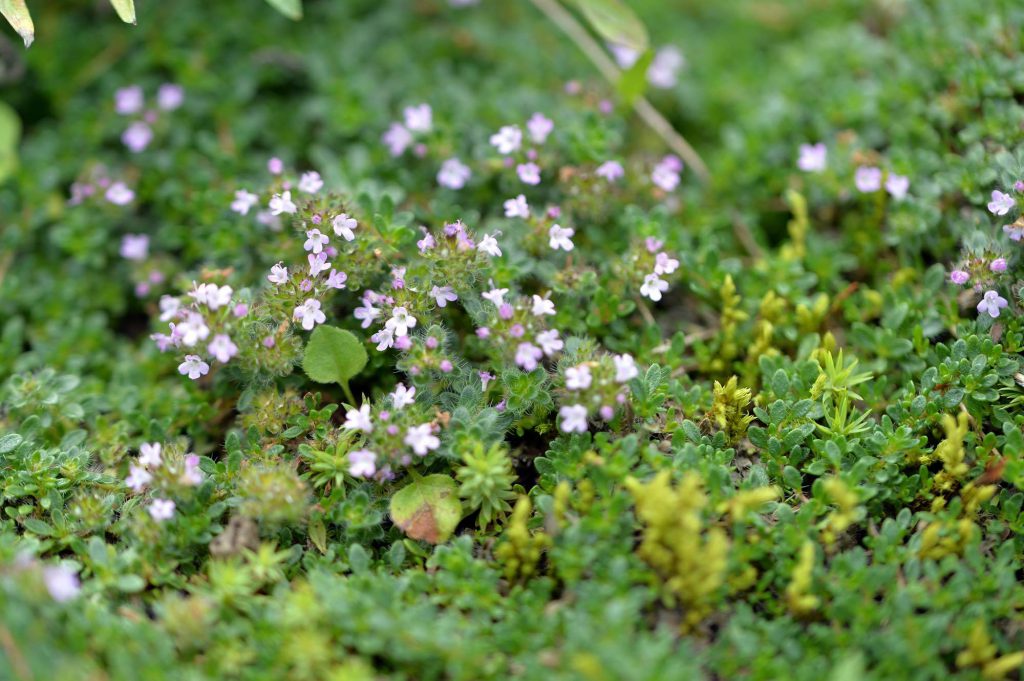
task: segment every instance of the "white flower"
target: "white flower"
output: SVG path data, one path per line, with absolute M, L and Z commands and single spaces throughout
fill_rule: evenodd
M 368 433 L 372 432 L 373 426 L 370 416 L 370 404 L 364 404 L 358 409 L 351 409 L 346 412 L 346 420 L 343 424 L 343 428 L 351 430 L 357 430 Z
M 506 155 L 512 153 L 520 148 L 522 140 L 522 132 L 518 126 L 511 125 L 502 127 L 499 132 L 491 136 L 489 140 L 491 145 L 495 147 L 501 155 Z
M 666 274 L 670 274 L 676 270 L 679 265 L 679 261 L 670 257 L 667 253 L 661 252 L 656 255 L 655 262 L 654 273 L 659 275 Z
M 122 182 L 115 182 L 109 187 L 105 193 L 106 200 L 110 203 L 121 206 L 131 203 L 135 196 L 134 192 L 130 189 Z
M 448 302 L 454 302 L 459 298 L 451 286 L 438 287 L 436 285 L 431 289 L 430 296 L 434 298 L 438 307 L 445 308 Z
M 391 317 L 385 324 L 385 328 L 390 330 L 394 333 L 395 337 L 402 337 L 407 335 L 410 328 L 414 328 L 418 321 L 402 306 L 393 308 Z
M 574 235 L 574 229 L 570 228 L 564 228 L 555 223 L 549 230 L 549 246 L 555 250 L 561 249 L 567 251 L 572 251 L 574 247 L 571 237 Z
M 288 281 L 288 270 L 280 262 L 272 266 L 271 270 L 271 274 L 267 276 L 268 281 L 275 284 L 282 284 Z
M 505 201 L 504 204 L 505 216 L 511 218 L 519 217 L 527 220 L 530 216 L 529 207 L 524 195 L 521 194 L 516 197 Z
M 269 208 L 273 216 L 278 216 L 284 213 L 293 214 L 297 211 L 297 207 L 291 198 L 291 192 L 287 190 L 282 193 L 273 195 L 269 203 Z
M 665 89 L 675 87 L 677 80 L 677 73 L 684 66 L 685 60 L 681 52 L 675 46 L 665 46 L 656 52 L 652 61 L 648 68 L 646 76 L 649 83 L 656 88 Z
M 371 341 L 377 343 L 376 349 L 379 351 L 383 351 L 394 346 L 395 335 L 392 329 L 384 328 L 371 336 Z
M 625 171 L 621 163 L 613 160 L 609 160 L 604 162 L 596 168 L 595 175 L 603 178 L 609 182 L 614 182 L 621 178 L 625 175 Z
M 437 174 L 437 181 L 440 186 L 455 190 L 463 188 L 472 175 L 471 169 L 457 158 L 450 158 L 443 162 Z
M 431 130 L 432 126 L 432 110 L 429 104 L 424 103 L 414 106 L 406 107 L 403 112 L 404 116 L 405 126 L 409 131 L 416 132 L 427 132 Z
M 613 356 L 616 373 L 615 380 L 621 383 L 629 381 L 639 375 L 639 371 L 635 364 L 634 359 L 631 355 L 627 354 Z
M 799 147 L 799 154 L 797 162 L 798 168 L 805 172 L 821 172 L 825 170 L 827 166 L 827 149 L 824 143 L 819 143 L 815 144 L 804 144 Z
M 668 283 L 660 278 L 655 272 L 645 276 L 644 281 L 640 289 L 641 294 L 656 302 L 662 299 L 662 293 L 669 288 Z
M 122 239 L 120 246 L 119 252 L 122 257 L 129 260 L 138 261 L 144 261 L 148 256 L 149 236 L 140 234 L 126 234 Z
M 321 324 L 326 321 L 326 317 L 321 308 L 321 303 L 315 299 L 307 299 L 303 304 L 295 307 L 293 314 L 293 318 L 301 323 L 302 328 L 306 330 L 312 330 L 316 324 Z
M 311 194 L 318 192 L 322 188 L 324 184 L 319 173 L 315 171 L 310 171 L 302 174 L 298 183 L 297 187 L 300 192 Z
M 353 230 L 358 226 L 357 221 L 346 214 L 342 213 L 334 217 L 332 221 L 333 230 L 337 236 L 341 236 L 347 241 L 352 241 L 355 237 Z
M 173 500 L 154 498 L 147 510 L 153 519 L 160 522 L 170 519 L 174 514 L 176 506 Z
M 376 473 L 376 454 L 371 451 L 363 449 L 353 451 L 348 454 L 349 467 L 348 471 L 353 477 L 362 478 L 368 478 L 372 476 Z
M 304 250 L 309 251 L 315 254 L 319 254 L 323 249 L 323 247 L 329 243 L 329 238 L 318 229 L 314 228 L 306 231 L 307 240 L 304 243 Z
M 532 312 L 533 316 L 556 315 L 554 304 L 550 299 L 540 297 L 539 295 L 534 294 L 532 297 Z
M 1000 310 L 1008 306 L 1008 301 L 993 290 L 990 290 L 985 293 L 983 299 L 977 304 L 977 310 L 981 313 L 987 313 L 993 318 L 998 318 L 1000 315 Z
M 584 390 L 591 386 L 592 380 L 591 372 L 589 367 L 585 365 L 581 365 L 568 368 L 565 373 L 566 387 L 571 390 Z
M 238 348 L 226 334 L 216 334 L 207 347 L 208 352 L 215 358 L 222 363 L 226 363 L 238 353 Z
M 559 337 L 559 332 L 556 328 L 539 333 L 535 338 L 536 342 L 541 348 L 544 354 L 550 357 L 564 348 L 564 343 Z
M 559 425 L 560 430 L 566 433 L 578 432 L 582 433 L 588 431 L 587 416 L 587 409 L 582 405 L 577 404 L 573 405 L 560 407 L 559 414 L 561 421 Z
M 188 347 L 194 347 L 199 341 L 204 340 L 208 337 L 210 331 L 203 318 L 200 314 L 193 312 L 189 312 L 184 320 L 177 325 L 176 330 L 181 339 L 181 343 Z
M 209 372 L 209 364 L 204 361 L 197 355 L 186 355 L 184 361 L 179 365 L 178 370 L 181 375 L 187 375 L 190 379 L 195 380 Z
M 988 210 L 995 215 L 1002 216 L 1007 214 L 1015 205 L 1015 200 L 1009 195 L 998 190 L 993 190 L 991 194 L 992 201 L 988 204 Z
M 438 448 L 440 444 L 439 439 L 432 434 L 432 425 L 427 423 L 407 429 L 403 442 L 412 448 L 415 454 L 421 456 L 425 456 L 430 450 L 434 450 Z
M 526 371 L 532 371 L 537 368 L 539 360 L 543 357 L 544 353 L 541 349 L 529 342 L 519 343 L 516 351 L 515 358 L 516 364 Z
M 258 204 L 259 199 L 258 195 L 249 192 L 243 189 L 235 191 L 235 197 L 230 206 L 231 210 L 241 215 L 247 215 L 250 210 Z
M 527 122 L 527 127 L 531 140 L 537 144 L 543 144 L 546 140 L 549 134 L 553 131 L 554 125 L 553 121 L 547 118 L 541 113 L 538 112 L 533 114 Z
M 205 303 L 211 310 L 215 310 L 230 303 L 233 290 L 230 286 L 225 285 L 219 287 L 215 284 L 206 284 L 206 298 Z
M 369 302 L 364 300 L 364 306 L 358 307 L 354 310 L 353 314 L 355 318 L 361 320 L 361 328 L 368 328 L 377 317 L 381 314 L 381 310 L 375 307 Z
M 860 192 L 865 193 L 871 193 L 879 190 L 882 185 L 882 173 L 881 169 L 871 166 L 861 166 L 856 169 L 854 179 L 855 185 Z
M 345 272 L 338 271 L 334 269 L 331 269 L 326 282 L 327 286 L 334 289 L 342 289 L 346 287 L 347 275 Z
M 143 443 L 140 447 L 140 453 L 138 459 L 140 464 L 148 468 L 155 468 L 160 466 L 162 462 L 162 455 L 161 457 L 162 445 L 159 443 Z
M 667 192 L 673 191 L 678 185 L 680 181 L 679 173 L 670 166 L 664 163 L 659 163 L 654 168 L 651 175 L 651 179 L 654 184 L 661 189 Z
M 504 302 L 503 297 L 510 290 L 506 288 L 495 288 L 481 294 L 483 298 L 493 303 L 495 306 L 500 308 Z
M 152 475 L 142 467 L 131 465 L 129 467 L 129 475 L 125 480 L 125 484 L 136 493 L 140 493 L 152 479 Z
M 407 388 L 400 382 L 396 387 L 394 392 L 389 394 L 392 400 L 393 407 L 396 409 L 401 409 L 405 406 L 413 404 L 416 391 L 416 387 Z
M 909 177 L 890 173 L 885 182 L 885 189 L 895 200 L 900 201 L 906 197 L 909 187 Z
M 502 252 L 499 246 L 495 235 L 485 234 L 477 246 L 477 250 L 485 253 L 490 256 L 495 257 L 501 256 Z
M 159 319 L 165 322 L 175 318 L 181 308 L 181 301 L 176 297 L 168 295 L 164 295 L 160 297 L 159 305 L 161 312 Z
M 320 273 L 331 268 L 331 263 L 327 261 L 327 255 L 324 251 L 320 253 L 315 255 L 311 253 L 307 254 L 310 276 L 315 277 Z

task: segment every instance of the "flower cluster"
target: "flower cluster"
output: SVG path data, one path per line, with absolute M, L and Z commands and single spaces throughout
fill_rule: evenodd
M 139 153 L 145 150 L 154 138 L 154 126 L 158 124 L 162 113 L 174 111 L 183 104 L 185 95 L 182 86 L 171 83 L 166 83 L 160 86 L 156 94 L 156 108 L 146 108 L 145 97 L 141 86 L 133 85 L 118 89 L 115 94 L 114 107 L 117 114 L 134 118 L 120 136 L 122 142 L 132 153 Z
M 129 465 L 129 472 L 123 483 L 137 495 L 149 490 L 154 493 L 146 509 L 153 520 L 160 522 L 173 518 L 177 504 L 169 497 L 179 495 L 187 489 L 199 485 L 203 480 L 203 474 L 199 467 L 199 457 L 195 454 L 179 452 L 176 447 L 166 447 L 160 443 L 142 443 L 136 461 Z
M 588 419 L 598 418 L 606 422 L 610 422 L 628 401 L 629 393 L 628 382 L 639 376 L 639 370 L 632 356 L 628 354 L 616 355 L 605 354 L 596 359 L 565 368 L 563 404 L 559 409 L 559 429 L 567 433 L 588 431 Z

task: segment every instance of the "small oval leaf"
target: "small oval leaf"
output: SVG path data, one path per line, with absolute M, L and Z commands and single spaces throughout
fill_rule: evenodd
M 406 533 L 410 538 L 436 544 L 446 541 L 454 531 L 463 513 L 455 481 L 450 477 L 435 473 L 415 481 L 397 492 L 392 498 L 390 504 L 390 515 L 394 523 Z
M 317 382 L 347 384 L 348 380 L 359 373 L 366 365 L 368 357 L 364 346 L 355 335 L 346 330 L 328 326 L 319 326 L 313 332 L 306 346 L 303 359 L 303 369 L 309 378 Z

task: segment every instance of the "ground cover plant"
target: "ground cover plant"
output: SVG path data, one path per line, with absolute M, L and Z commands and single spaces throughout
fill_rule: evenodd
M 1023 6 L 1009 0 L 630 1 L 637 16 L 600 13 L 617 3 L 318 0 L 273 3 L 184 1 L 134 6 L 136 26 L 118 20 L 132 3 L 29 3 L 36 39 L 29 49 L 5 26 L 0 60 L 0 679 L 833 679 L 1015 679 L 1024 667 L 1024 315 L 1024 108 Z

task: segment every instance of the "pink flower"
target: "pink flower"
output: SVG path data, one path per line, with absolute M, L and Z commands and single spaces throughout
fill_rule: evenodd
M 906 196 L 909 188 L 909 179 L 907 176 L 890 173 L 885 182 L 885 190 L 897 201 L 903 200 Z
M 584 390 L 590 387 L 592 381 L 592 377 L 590 369 L 587 365 L 579 365 L 579 366 L 567 368 L 565 374 L 565 380 L 566 388 L 573 390 Z
M 529 207 L 524 195 L 521 194 L 516 197 L 505 201 L 504 204 L 505 216 L 511 218 L 519 217 L 527 220 L 530 216 Z
M 309 251 L 315 254 L 319 254 L 328 243 L 329 239 L 326 235 L 322 234 L 319 229 L 313 229 L 306 231 L 307 240 L 304 243 L 304 250 Z
M 651 174 L 651 179 L 654 184 L 661 189 L 667 192 L 671 192 L 679 185 L 680 181 L 679 171 L 675 169 L 676 163 L 667 162 L 668 159 L 662 159 L 654 168 Z
M 410 131 L 406 127 L 401 124 L 396 122 L 391 125 L 382 137 L 382 140 L 387 146 L 392 157 L 396 157 L 401 156 L 413 141 L 413 137 Z
M 587 416 L 587 410 L 583 405 L 578 404 L 559 407 L 559 414 L 561 421 L 559 425 L 560 430 L 566 433 L 578 432 L 582 433 L 588 431 Z
M 327 253 L 321 252 L 319 254 L 307 253 L 307 259 L 309 266 L 310 277 L 316 277 L 322 272 L 330 269 L 331 263 L 327 261 Z
M 144 106 L 144 96 L 141 86 L 134 85 L 118 89 L 115 93 L 115 109 L 118 114 L 123 115 L 131 115 L 140 112 Z
M 471 169 L 457 158 L 452 157 L 443 162 L 437 175 L 437 181 L 440 186 L 455 190 L 463 188 L 470 178 L 472 174 Z
M 657 51 L 647 71 L 647 80 L 652 86 L 661 89 L 669 89 L 675 87 L 679 70 L 685 65 L 685 60 L 681 52 L 675 46 L 664 46 Z
M 992 214 L 1000 216 L 1006 215 L 1015 205 L 1015 201 L 1013 197 L 998 190 L 993 190 L 991 194 L 992 201 L 988 203 L 988 209 Z
M 536 144 L 543 144 L 554 128 L 554 123 L 540 112 L 535 112 L 527 122 L 527 129 L 531 139 Z
M 332 219 L 332 226 L 336 235 L 342 237 L 347 241 L 352 241 L 355 237 L 354 230 L 358 225 L 357 221 L 343 212 Z
M 529 342 L 519 343 L 516 351 L 515 358 L 516 364 L 526 371 L 532 371 L 537 368 L 539 360 L 543 357 L 544 353 L 541 349 Z
M 135 121 L 125 130 L 121 137 L 122 142 L 132 153 L 140 153 L 149 145 L 153 138 L 153 132 L 149 125 L 141 121 Z
M 238 353 L 238 347 L 233 343 L 228 335 L 224 334 L 216 334 L 207 347 L 208 352 L 221 363 L 226 363 Z
M 368 478 L 373 476 L 376 472 L 376 454 L 369 450 L 363 449 L 353 451 L 348 454 L 349 467 L 347 472 L 354 477 L 361 478 Z
M 267 165 L 268 172 L 274 175 L 280 175 L 284 169 L 284 165 L 282 159 L 275 157 L 273 157 L 268 160 Z
M 321 303 L 315 299 L 307 299 L 303 304 L 294 308 L 293 318 L 301 323 L 302 328 L 306 330 L 312 330 L 316 324 L 323 324 L 326 320 L 325 314 L 321 310 Z
M 532 162 L 517 165 L 517 175 L 522 182 L 529 185 L 537 185 L 541 183 L 540 170 L 538 165 Z
M 370 405 L 364 404 L 358 409 L 351 409 L 346 412 L 346 420 L 343 424 L 343 428 L 351 430 L 358 430 L 367 433 L 373 432 L 373 425 L 370 416 Z
M 315 171 L 309 171 L 301 175 L 297 188 L 301 192 L 311 194 L 318 192 L 324 184 L 319 173 Z
M 129 467 L 129 475 L 125 480 L 125 484 L 137 494 L 143 491 L 152 479 L 152 475 L 142 467 L 131 465 Z
M 623 177 L 625 173 L 623 166 L 617 161 L 610 160 L 603 163 L 594 171 L 596 175 L 603 178 L 608 182 L 615 182 Z
M 184 90 L 182 86 L 170 83 L 164 83 L 159 88 L 157 94 L 157 104 L 159 108 L 165 111 L 172 111 L 180 107 L 184 101 Z
M 77 597 L 81 588 L 79 579 L 76 572 L 65 566 L 45 566 L 42 571 L 43 582 L 52 599 L 59 603 L 67 602 Z
M 140 451 L 138 459 L 139 463 L 148 468 L 156 468 L 160 466 L 162 462 L 162 455 L 161 457 L 162 445 L 159 443 L 143 443 L 140 447 Z
M 326 281 L 327 286 L 334 289 L 343 289 L 346 287 L 347 275 L 346 273 L 332 268 Z
M 854 180 L 857 190 L 863 193 L 869 193 L 877 191 L 882 187 L 882 172 L 880 168 L 869 166 L 861 166 L 856 169 Z
M 647 297 L 654 302 L 661 300 L 663 292 L 668 290 L 669 286 L 667 282 L 661 279 L 656 273 L 646 275 L 640 290 L 641 294 Z
M 615 380 L 620 383 L 626 382 L 639 375 L 639 371 L 635 364 L 634 359 L 631 355 L 626 354 L 612 356 L 616 371 L 616 375 Z
M 432 110 L 429 104 L 424 103 L 414 106 L 406 107 L 403 112 L 404 116 L 405 126 L 410 132 L 429 132 L 432 127 Z
M 178 370 L 181 375 L 187 375 L 190 379 L 195 380 L 209 372 L 209 364 L 204 361 L 197 355 L 186 355 L 183 362 L 179 365 Z
M 535 339 L 537 344 L 541 347 L 543 354 L 550 357 L 564 348 L 564 343 L 559 337 L 559 332 L 556 328 L 538 333 Z
M 127 234 L 122 237 L 119 253 L 122 257 L 129 260 L 138 261 L 145 260 L 148 256 L 149 236 L 141 234 Z
M 805 172 L 820 172 L 825 170 L 827 166 L 827 147 L 822 143 L 815 144 L 804 144 L 799 147 L 799 156 L 797 161 L 797 165 L 799 169 Z
M 132 202 L 135 197 L 135 193 L 122 182 L 115 182 L 105 191 L 105 197 L 108 202 L 116 205 L 123 206 Z
M 175 511 L 176 505 L 174 501 L 160 498 L 154 498 L 147 510 L 151 517 L 158 522 L 163 522 L 173 517 Z
M 679 265 L 679 261 L 670 257 L 667 253 L 661 252 L 656 255 L 655 262 L 654 273 L 659 275 L 670 274 L 676 270 Z
M 258 196 L 243 189 L 235 191 L 235 197 L 230 206 L 231 210 L 241 215 L 247 215 L 251 208 L 258 204 L 259 200 Z
M 200 460 L 198 456 L 194 454 L 190 454 L 185 457 L 184 466 L 184 470 L 180 478 L 181 482 L 186 485 L 195 486 L 201 483 L 203 479 L 203 474 L 199 467 Z
M 456 301 L 458 297 L 451 286 L 438 287 L 436 285 L 431 289 L 430 296 L 434 298 L 437 305 L 442 308 L 446 307 L 447 303 Z
M 1000 310 L 1008 306 L 1008 301 L 993 290 L 990 290 L 985 293 L 983 299 L 977 304 L 977 310 L 981 313 L 987 313 L 993 318 L 998 318 L 1000 315 Z
M 990 271 L 997 273 L 1001 273 L 1006 271 L 1007 267 L 1007 262 L 1005 258 L 997 258 L 992 260 L 989 266 Z
M 1009 225 L 1004 225 L 1003 228 L 1004 233 L 1013 241 L 1021 241 L 1024 237 L 1024 226 L 1017 223 Z
M 277 263 L 271 267 L 271 274 L 267 276 L 268 281 L 274 284 L 279 285 L 288 281 L 289 274 L 287 268 L 282 265 L 282 263 Z
M 403 442 L 412 448 L 415 454 L 419 456 L 425 456 L 429 451 L 437 449 L 440 444 L 439 439 L 432 434 L 432 424 L 426 423 L 418 426 L 410 427 L 406 432 Z
M 293 214 L 297 211 L 297 207 L 291 198 L 291 192 L 286 190 L 279 194 L 273 195 L 269 203 L 269 207 L 272 215 L 275 216 L 281 215 L 282 213 Z
M 966 283 L 969 279 L 969 275 L 966 271 L 960 270 L 953 270 L 950 274 L 950 278 L 951 282 L 958 285 L 962 285 Z

